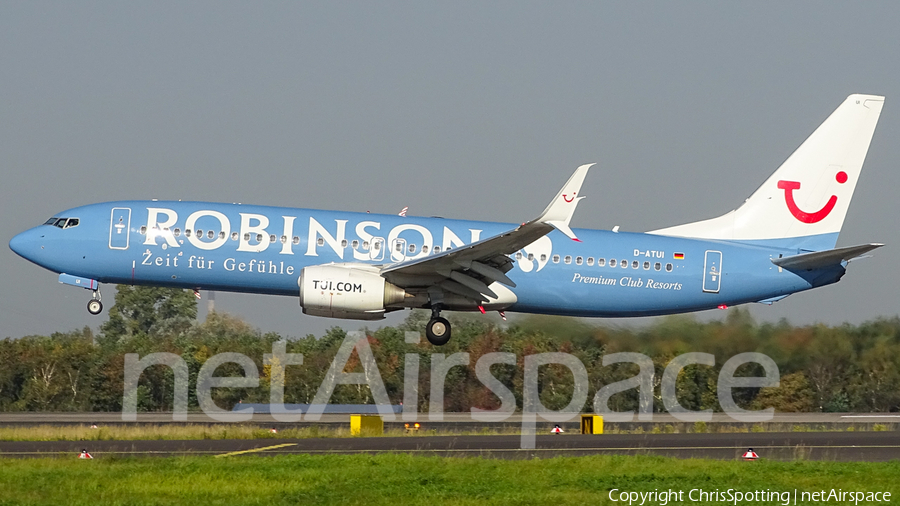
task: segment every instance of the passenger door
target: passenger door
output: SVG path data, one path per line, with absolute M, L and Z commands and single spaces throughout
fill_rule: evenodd
M 129 243 L 131 208 L 121 208 L 117 207 L 112 209 L 111 214 L 109 237 L 109 249 L 125 250 L 128 249 Z
M 704 270 L 703 291 L 710 293 L 718 293 L 720 289 L 722 273 L 722 253 L 719 251 L 708 250 L 705 255 Z

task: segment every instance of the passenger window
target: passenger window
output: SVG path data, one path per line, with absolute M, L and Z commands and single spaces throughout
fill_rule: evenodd
M 667 263 L 666 266 L 666 270 L 667 272 L 671 272 L 673 269 L 673 264 L 671 263 Z
M 198 238 L 202 238 L 203 234 L 203 230 L 201 229 L 195 229 L 194 232 L 196 237 Z
M 364 241 L 362 244 L 362 248 L 364 251 L 368 251 L 369 247 L 369 243 L 368 241 Z
M 541 254 L 540 259 L 541 262 L 546 262 L 547 260 L 547 255 L 545 254 Z
M 359 245 L 359 241 L 357 240 L 353 240 L 351 243 L 352 248 L 354 249 L 358 249 Z
M 583 261 L 583 259 L 581 256 L 577 256 L 575 260 L 576 265 L 582 265 Z
M 185 237 L 190 237 L 192 236 L 192 232 L 191 229 L 185 229 L 185 233 L 184 231 Z
M 348 244 L 348 241 L 345 239 L 344 238 L 341 242 L 341 246 L 342 248 L 346 248 Z
M 586 262 L 588 266 L 593 266 L 594 262 L 594 258 L 592 257 L 588 257 Z
M 632 263 L 632 268 L 634 269 L 638 269 L 639 266 L 639 262 L 635 260 Z
M 294 236 L 292 240 L 292 242 L 294 245 L 298 245 L 300 243 L 300 239 L 298 236 Z
M 628 261 L 626 260 L 621 260 L 620 263 L 620 267 L 623 268 L 623 269 L 628 267 Z
M 273 234 L 270 234 L 269 239 L 270 243 L 274 243 L 277 241 L 277 237 Z
M 232 232 L 231 235 L 231 240 L 238 240 L 239 235 L 238 232 Z
M 560 256 L 558 255 L 554 255 L 552 258 L 553 263 L 559 263 L 560 259 Z
M 214 231 L 210 230 L 207 234 L 208 239 L 213 239 L 216 235 Z
M 263 235 L 258 233 L 257 235 L 256 233 L 256 240 L 259 244 L 260 243 L 263 241 Z
M 286 244 L 288 240 L 288 239 L 286 235 L 282 235 L 280 239 L 280 241 L 282 244 Z
M 375 242 L 373 246 L 376 251 L 381 249 L 382 242 Z
M 654 267 L 656 271 L 660 271 L 661 269 L 661 264 L 660 262 L 656 262 L 654 266 Z
M 645 270 L 649 270 L 650 268 L 650 263 L 649 261 L 645 261 L 643 264 L 643 269 Z
M 176 237 L 178 237 L 181 235 L 181 231 L 179 228 L 175 228 L 173 231 L 173 235 Z
M 324 246 L 324 238 L 320 237 L 319 237 L 316 242 L 318 246 Z
M 516 254 L 515 256 L 517 260 L 521 260 L 523 256 L 521 252 L 516 252 Z
M 139 230 L 139 232 L 141 235 L 145 235 L 146 233 L 147 227 L 145 226 L 141 226 Z
M 249 242 L 250 240 L 250 235 L 249 233 L 245 233 L 243 237 L 243 240 Z M 186 234 L 187 236 L 187 232 L 186 230 Z
M 617 265 L 617 260 L 615 259 L 610 259 L 610 264 L 609 262 L 610 267 L 616 267 Z
M 597 265 L 600 267 L 604 267 L 606 262 L 604 258 L 599 258 L 597 261 Z
M 534 259 L 534 254 L 532 253 L 528 253 L 527 258 L 529 261 L 533 261 Z
M 411 254 L 415 253 L 417 248 L 418 247 L 414 244 L 409 244 L 408 247 L 408 252 Z
M 439 246 L 434 246 L 433 251 L 435 253 L 439 253 L 441 251 L 441 247 Z
M 570 255 L 566 255 L 568 256 L 565 256 L 564 261 L 565 264 L 571 264 L 572 258 Z
M 402 252 L 402 243 L 398 242 L 395 245 L 395 250 L 398 252 Z

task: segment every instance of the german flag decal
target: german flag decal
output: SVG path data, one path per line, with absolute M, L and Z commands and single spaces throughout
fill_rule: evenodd
M 683 253 L 678 252 L 673 255 L 675 260 L 683 260 L 684 258 L 684 253 Z

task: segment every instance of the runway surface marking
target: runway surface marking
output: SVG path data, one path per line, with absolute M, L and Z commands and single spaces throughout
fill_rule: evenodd
M 298 443 L 287 443 L 283 444 L 276 445 L 245 450 L 232 452 L 221 454 L 214 456 L 217 458 L 250 453 L 261 452 L 268 450 L 276 449 L 291 446 L 296 446 Z

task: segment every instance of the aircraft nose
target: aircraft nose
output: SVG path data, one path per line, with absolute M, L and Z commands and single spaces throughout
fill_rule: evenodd
M 15 236 L 10 240 L 9 245 L 10 249 L 21 257 L 31 260 L 30 256 L 38 243 L 35 229 L 30 229 Z

